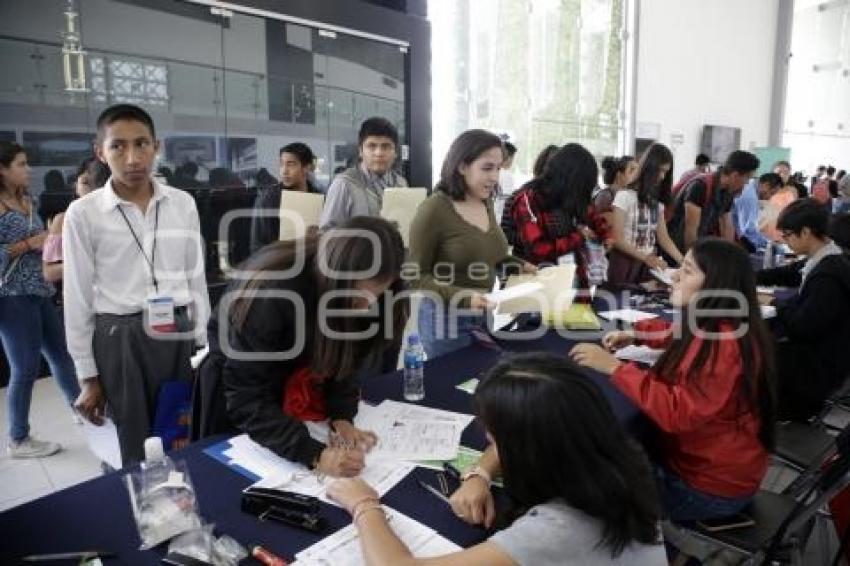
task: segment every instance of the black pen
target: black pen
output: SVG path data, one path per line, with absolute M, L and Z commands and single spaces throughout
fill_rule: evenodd
M 450 506 L 452 506 L 448 498 L 444 495 L 438 491 L 438 490 L 427 483 L 421 480 L 417 480 L 418 484 L 427 491 L 435 496 Z

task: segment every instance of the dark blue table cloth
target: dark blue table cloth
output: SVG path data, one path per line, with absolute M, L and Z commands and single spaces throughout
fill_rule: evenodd
M 0 514 L 0 564 L 17 564 L 23 555 L 95 549 L 111 550 L 117 553 L 116 559 L 104 560 L 108 564 L 155 564 L 165 551 L 164 545 L 152 551 L 138 551 L 139 541 L 122 472 L 114 472 L 12 509 Z M 173 457 L 186 462 L 196 489 L 201 514 L 205 520 L 216 525 L 216 532 L 230 535 L 244 545 L 259 543 L 289 560 L 298 552 L 350 522 L 348 514 L 335 507 L 323 504 L 323 514 L 329 522 L 329 531 L 321 536 L 274 523 L 265 523 L 240 511 L 240 492 L 252 482 L 204 453 L 203 448 L 224 439 L 220 437 L 205 440 L 173 453 Z M 514 352 L 542 350 L 564 355 L 576 341 L 548 331 L 540 338 L 528 341 L 499 341 L 504 351 L 478 345 L 426 362 L 424 405 L 471 414 L 473 396 L 454 387 L 492 366 L 499 357 Z M 455 517 L 445 503 L 424 492 L 414 479 L 419 477 L 436 485 L 434 471 L 418 468 L 382 498 L 384 503 L 431 527 L 458 544 L 467 546 L 485 539 L 488 535 L 483 529 L 470 527 Z M 589 371 L 588 377 L 600 386 L 620 421 L 637 437 L 646 434 L 648 422 L 631 402 L 610 385 L 606 377 Z M 367 379 L 363 386 L 364 398 L 372 403 L 387 399 L 402 400 L 401 372 Z M 484 436 L 479 424 L 475 422 L 463 433 L 462 444 L 478 449 L 484 447 Z M 598 334 L 586 333 L 575 337 L 587 336 L 587 340 L 598 340 Z

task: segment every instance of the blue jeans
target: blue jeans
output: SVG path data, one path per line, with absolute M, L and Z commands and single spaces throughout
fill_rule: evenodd
M 429 359 L 432 359 L 470 345 L 475 341 L 470 330 L 486 328 L 486 318 L 482 315 L 454 315 L 450 321 L 447 304 L 436 302 L 432 298 L 422 297 L 418 313 L 418 330 L 422 345 Z
M 752 497 L 728 498 L 711 495 L 695 489 L 689 486 L 680 478 L 670 471 L 658 466 L 656 472 L 660 500 L 664 517 L 674 522 L 684 522 L 727 517 L 739 512 L 751 502 Z
M 46 357 L 52 373 L 69 404 L 73 404 L 80 392 L 72 359 L 67 350 L 63 326 L 55 306 L 49 298 L 30 295 L 0 297 L 0 339 L 9 362 L 11 372 L 7 395 L 7 404 L 9 435 L 13 441 L 21 441 L 29 435 L 28 417 L 34 381 L 38 376 L 41 352 Z

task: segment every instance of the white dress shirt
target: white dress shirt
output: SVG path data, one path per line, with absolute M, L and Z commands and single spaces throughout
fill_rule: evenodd
M 93 335 L 96 314 L 112 314 L 123 315 L 143 312 L 148 298 L 156 295 L 171 297 L 176 306 L 190 306 L 194 309 L 195 339 L 200 346 L 206 343 L 206 327 L 210 310 L 198 215 L 194 200 L 186 193 L 152 180 L 154 192 L 144 215 L 137 206 L 120 198 L 114 191 L 110 180 L 102 187 L 73 202 L 66 213 L 63 230 L 63 286 L 65 321 L 68 349 L 75 363 L 78 380 L 98 375 L 93 353 Z M 128 221 L 145 251 L 143 255 L 129 227 Z M 154 274 L 147 262 L 153 258 Z M 154 286 L 152 274 L 156 277 L 158 291 Z

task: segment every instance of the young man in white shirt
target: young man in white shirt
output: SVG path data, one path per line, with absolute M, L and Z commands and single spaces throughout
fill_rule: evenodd
M 110 167 L 112 175 L 104 187 L 77 200 L 68 208 L 63 229 L 65 321 L 68 345 L 83 390 L 76 405 L 82 415 L 95 424 L 102 424 L 106 405 L 116 423 L 124 465 L 144 459 L 143 440 L 150 435 L 162 383 L 189 378 L 194 343 L 204 344 L 209 307 L 198 215 L 194 200 L 186 193 L 156 182 L 150 175 L 159 146 L 151 117 L 141 108 L 121 104 L 106 109 L 97 120 L 96 156 Z

